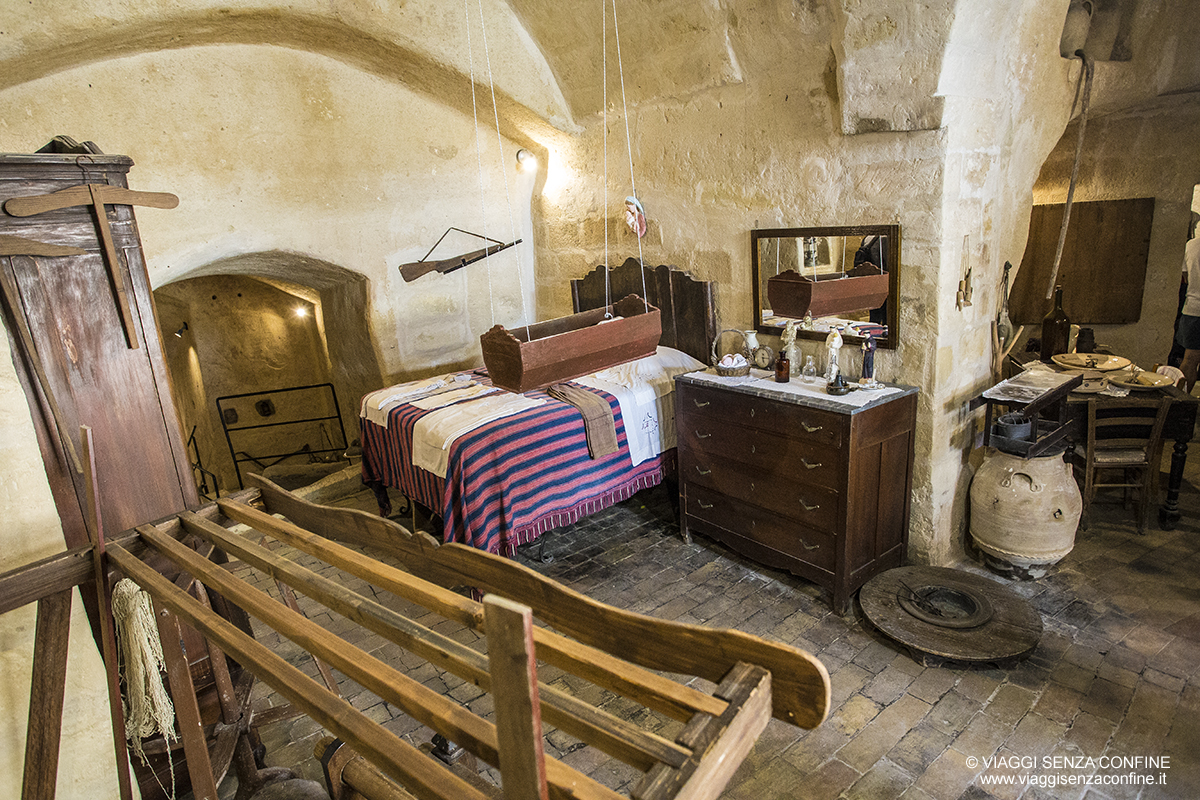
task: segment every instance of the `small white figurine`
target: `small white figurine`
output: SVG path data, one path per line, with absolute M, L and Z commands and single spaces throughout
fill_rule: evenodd
M 784 330 L 781 336 L 781 345 L 790 362 L 794 364 L 799 363 L 799 351 L 796 341 L 796 336 L 797 322 L 794 320 L 789 320 L 785 325 Z
M 832 381 L 836 376 L 840 370 L 838 359 L 838 354 L 840 349 L 843 345 L 843 341 L 839 328 L 832 327 L 826 339 L 827 356 L 825 377 L 827 381 Z

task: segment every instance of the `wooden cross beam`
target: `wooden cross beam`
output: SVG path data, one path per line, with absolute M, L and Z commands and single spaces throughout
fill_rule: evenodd
M 106 265 L 116 296 L 117 303 L 128 345 L 132 349 L 137 348 L 139 341 L 121 269 L 104 205 L 137 205 L 168 209 L 177 207 L 179 200 L 177 196 L 167 193 L 136 191 L 106 184 L 85 184 L 60 190 L 49 194 L 11 198 L 4 204 L 5 211 L 14 216 L 25 217 L 63 208 L 86 205 L 93 207 Z

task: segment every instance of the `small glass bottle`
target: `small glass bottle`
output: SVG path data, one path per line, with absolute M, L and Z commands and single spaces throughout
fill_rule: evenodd
M 1040 357 L 1043 362 L 1051 362 L 1052 356 L 1067 352 L 1070 329 L 1070 321 L 1063 309 L 1063 292 L 1062 285 L 1055 286 L 1053 309 L 1043 318 L 1042 328 Z
M 781 349 L 776 359 L 774 367 L 775 371 L 775 381 L 782 383 L 790 381 L 790 362 L 784 349 Z
M 803 382 L 807 384 L 812 384 L 816 382 L 817 378 L 817 369 L 812 355 L 808 355 L 801 373 Z

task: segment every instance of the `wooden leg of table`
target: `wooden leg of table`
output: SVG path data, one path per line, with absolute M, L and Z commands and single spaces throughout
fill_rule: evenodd
M 1159 525 L 1161 530 L 1173 530 L 1176 522 L 1180 519 L 1181 515 L 1178 509 L 1178 500 L 1182 483 L 1188 444 L 1187 440 L 1176 440 L 1173 449 L 1165 503 L 1160 509 L 1159 516 Z

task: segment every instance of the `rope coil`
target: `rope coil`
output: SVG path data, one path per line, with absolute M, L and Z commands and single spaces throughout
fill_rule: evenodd
M 174 729 L 175 717 L 172 702 L 162 680 L 165 663 L 150 595 L 129 578 L 117 581 L 112 594 L 112 608 L 120 657 L 120 674 L 125 686 L 124 699 L 127 737 L 134 752 L 144 764 L 148 763 L 141 740 L 160 733 L 168 743 L 179 738 Z

